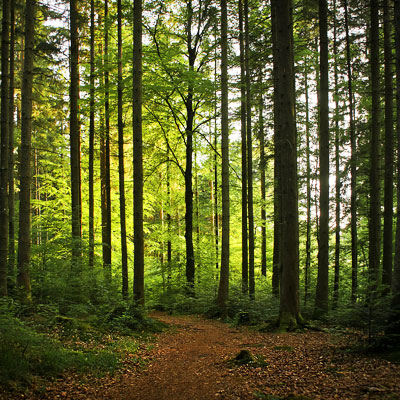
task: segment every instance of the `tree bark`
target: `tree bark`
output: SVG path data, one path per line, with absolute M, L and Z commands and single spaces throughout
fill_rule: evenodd
M 142 0 L 134 0 L 134 34 L 133 38 L 134 42 L 133 47 L 133 121 L 134 166 L 134 264 L 134 286 L 133 284 L 134 299 L 139 303 L 144 305 L 145 298 L 144 287 L 144 243 L 143 220 L 143 169 L 142 126 Z
M 220 4 L 221 6 L 221 128 L 222 144 L 221 148 L 222 154 L 222 237 L 221 260 L 220 280 L 218 294 L 218 304 L 223 317 L 227 317 L 227 311 L 226 304 L 229 294 L 229 236 L 230 224 L 229 195 L 229 131 L 228 108 L 228 42 L 227 38 L 228 32 L 227 19 L 227 0 L 221 0 Z
M 277 128 L 279 140 L 278 145 L 279 156 L 283 167 L 278 169 L 280 182 L 282 207 L 281 212 L 282 223 L 280 236 L 281 240 L 281 245 L 284 250 L 280 252 L 281 264 L 280 297 L 280 330 L 294 329 L 301 320 L 299 309 L 299 270 L 298 247 L 298 211 L 297 188 L 297 162 L 294 95 L 294 77 L 292 40 L 293 28 L 291 16 L 292 0 L 273 0 L 271 6 L 275 8 L 277 36 L 274 62 L 278 76 L 279 87 L 276 105 L 277 106 L 278 124 Z
M 357 220 L 357 183 L 356 146 L 356 138 L 354 118 L 354 108 L 352 82 L 352 76 L 350 40 L 349 29 L 348 4 L 346 0 L 344 0 L 345 21 L 346 43 L 346 60 L 348 84 L 349 118 L 350 141 L 351 153 L 350 163 L 351 183 L 351 202 L 350 206 L 351 220 L 351 250 L 352 258 L 351 299 L 354 304 L 357 298 L 358 276 L 358 256 L 357 249 L 358 245 Z
M 70 33 L 71 37 L 70 58 L 70 133 L 71 191 L 72 223 L 72 261 L 73 265 L 77 264 L 81 255 L 81 186 L 80 163 L 80 134 L 78 110 L 79 88 L 79 72 L 78 68 L 79 52 L 79 47 L 78 24 L 79 20 L 77 2 L 79 0 L 70 0 Z
M 392 16 L 390 10 L 391 5 L 389 0 L 384 0 L 384 43 L 385 87 L 385 156 L 384 179 L 384 218 L 383 241 L 382 278 L 382 284 L 386 287 L 384 292 L 389 292 L 392 280 L 393 254 L 393 172 L 394 166 L 393 127 L 393 86 L 392 63 L 392 25 L 391 20 Z
M 31 289 L 29 272 L 30 256 L 31 230 L 31 206 L 30 199 L 31 195 L 30 191 L 31 179 L 31 142 L 32 120 L 32 93 L 33 71 L 34 43 L 35 4 L 34 0 L 27 0 L 25 11 L 25 40 L 24 65 L 21 100 L 21 110 L 22 114 L 21 125 L 21 144 L 20 167 L 20 192 L 19 196 L 20 200 L 19 219 L 18 250 L 18 269 L 17 284 L 20 296 L 23 301 L 31 301 Z
M 122 53 L 122 0 L 117 0 L 117 7 L 118 31 L 118 112 L 118 136 L 119 184 L 120 208 L 121 247 L 122 282 L 122 294 L 124 298 L 128 298 L 128 260 L 127 249 L 126 226 L 126 218 L 125 209 L 126 205 L 125 194 L 125 182 L 124 178 L 125 174 L 124 161 L 124 135 L 123 112 L 123 82 Z
M 8 104 L 9 92 L 9 46 L 10 0 L 3 0 L 2 34 L 1 57 L 1 114 L 0 129 L 1 133 L 0 164 L 0 296 L 7 296 L 7 267 L 8 245 L 8 226 L 9 222 L 8 205 L 8 168 L 9 114 Z
M 315 306 L 315 316 L 319 317 L 328 312 L 328 290 L 329 244 L 329 102 L 328 97 L 329 93 L 328 84 L 328 43 L 327 32 L 328 28 L 327 13 L 327 0 L 319 0 L 320 59 L 320 77 L 319 100 L 319 108 L 320 136 L 319 140 L 320 160 L 320 223 L 318 247 L 319 248 L 318 259 L 318 271 Z
M 246 85 L 245 62 L 245 48 L 243 34 L 244 30 L 243 25 L 243 9 L 242 0 L 239 0 L 238 4 L 239 8 L 239 33 L 240 55 L 240 67 L 241 103 L 240 107 L 241 121 L 241 149 L 242 183 L 241 181 L 242 189 L 242 215 L 241 219 L 242 229 L 242 289 L 243 293 L 248 293 L 249 280 L 248 263 L 248 239 L 247 222 L 248 218 L 247 209 L 247 179 L 248 175 L 247 170 L 247 152 L 246 109 Z
M 380 103 L 379 50 L 379 4 L 378 0 L 370 0 L 371 21 L 370 40 L 370 50 L 371 80 L 372 98 L 371 121 L 370 156 L 370 202 L 369 225 L 369 268 L 370 300 L 373 296 L 373 291 L 377 290 L 380 259 L 380 232 L 381 228 L 380 217 L 381 216 L 380 209 L 381 204 L 380 195 L 380 182 L 379 169 L 380 165 L 379 161 L 380 157 Z

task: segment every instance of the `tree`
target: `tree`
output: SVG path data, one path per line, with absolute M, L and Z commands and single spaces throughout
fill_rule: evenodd
M 221 260 L 220 278 L 218 294 L 218 304 L 222 315 L 226 318 L 227 314 L 226 303 L 228 299 L 229 291 L 229 232 L 230 228 L 229 191 L 229 132 L 228 109 L 228 43 L 227 38 L 228 34 L 227 17 L 227 0 L 221 0 L 221 130 L 222 142 L 221 146 L 222 156 L 222 237 Z
M 369 273 L 370 291 L 376 290 L 378 282 L 378 278 L 380 259 L 380 208 L 381 204 L 380 197 L 380 180 L 379 173 L 380 165 L 379 161 L 380 157 L 380 105 L 379 48 L 379 4 L 378 0 L 370 0 L 370 16 L 371 20 L 370 37 L 370 56 L 371 78 L 371 95 L 372 105 L 370 117 L 371 121 L 370 152 L 370 200 L 369 223 Z
M 393 137 L 393 87 L 392 64 L 392 28 L 390 6 L 390 0 L 385 0 L 384 5 L 384 43 L 385 87 L 385 152 L 384 175 L 384 224 L 383 237 L 382 284 L 386 286 L 386 291 L 390 291 L 392 277 L 393 255 L 393 177 L 394 158 Z
M 73 264 L 77 263 L 81 253 L 81 199 L 81 186 L 80 163 L 80 132 L 78 111 L 79 87 L 79 41 L 78 28 L 79 18 L 77 0 L 70 0 L 70 38 L 71 42 L 70 47 L 70 151 L 71 173 L 71 197 L 72 219 L 72 260 Z
M 145 300 L 144 285 L 144 244 L 143 221 L 143 169 L 142 126 L 142 0 L 134 0 L 133 53 L 133 142 L 134 154 L 133 158 L 134 178 L 134 188 L 133 190 L 134 202 L 134 281 L 133 288 L 134 298 L 138 303 L 143 304 Z
M 31 183 L 31 148 L 32 92 L 33 70 L 34 44 L 35 8 L 35 0 L 27 0 L 25 11 L 25 40 L 24 63 L 22 90 L 22 100 L 21 109 L 22 113 L 21 128 L 21 137 L 20 178 L 20 192 L 19 196 L 20 200 L 19 214 L 18 255 L 18 269 L 17 284 L 22 299 L 26 301 L 30 301 L 31 291 L 29 271 L 30 255 L 31 231 L 31 207 L 30 203 L 31 195 L 30 187 Z
M 125 198 L 125 183 L 124 179 L 125 175 L 124 160 L 124 139 L 123 124 L 123 98 L 122 53 L 122 4 L 121 0 L 117 0 L 118 38 L 118 148 L 119 170 L 119 183 L 120 205 L 120 217 L 121 239 L 121 250 L 122 272 L 122 293 L 125 298 L 128 296 L 128 259 L 127 250 L 126 227 L 126 220 L 125 207 L 126 203 Z
M 327 0 L 319 0 L 319 20 L 320 42 L 320 76 L 319 99 L 319 127 L 320 133 L 319 137 L 320 161 L 320 222 L 318 246 L 319 246 L 318 261 L 318 274 L 316 291 L 315 310 L 315 315 L 320 316 L 328 311 L 328 284 L 329 250 L 329 107 L 328 70 L 328 40 L 327 33 L 328 29 L 327 12 Z
M 276 104 L 278 139 L 278 150 L 281 166 L 278 171 L 281 200 L 281 215 L 280 248 L 285 249 L 280 252 L 281 271 L 280 290 L 280 308 L 279 317 L 281 330 L 293 329 L 301 320 L 299 308 L 299 270 L 298 245 L 297 159 L 294 97 L 293 60 L 293 49 L 292 44 L 293 30 L 291 10 L 293 6 L 291 0 L 285 0 L 281 1 L 273 0 L 272 5 L 276 18 L 274 22 L 276 31 L 276 48 L 274 52 L 274 71 L 276 71 L 279 86 L 277 95 Z
M 10 4 L 10 0 L 3 0 L 2 32 L 1 37 L 2 42 L 1 49 L 1 111 L 0 131 L 1 135 L 0 164 L 0 296 L 7 296 L 7 267 L 8 245 L 8 154 L 9 118 L 8 116 L 9 110 L 9 105 L 8 101 L 9 97 L 9 40 Z

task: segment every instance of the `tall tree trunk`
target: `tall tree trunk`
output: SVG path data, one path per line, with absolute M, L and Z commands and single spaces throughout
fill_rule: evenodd
M 125 183 L 124 178 L 125 174 L 124 161 L 124 147 L 123 114 L 123 80 L 122 57 L 122 0 L 117 0 L 118 38 L 118 149 L 119 171 L 119 184 L 120 206 L 121 249 L 122 279 L 122 293 L 124 298 L 128 298 L 128 260 L 127 249 L 126 226 L 126 218 L 125 209 L 126 205 L 125 196 Z
M 306 257 L 304 277 L 304 305 L 306 305 L 309 297 L 311 265 L 311 174 L 310 151 L 310 119 L 309 112 L 310 112 L 309 99 L 308 66 L 307 60 L 304 67 L 305 85 L 305 96 L 306 118 L 305 124 L 306 134 L 306 181 L 307 179 L 306 188 L 307 205 L 306 218 Z
M 13 286 L 15 284 L 14 280 L 15 258 L 15 227 L 14 186 L 14 112 L 15 106 L 14 102 L 15 68 L 15 2 L 11 1 L 10 18 L 10 53 L 9 66 L 10 71 L 9 80 L 10 84 L 9 89 L 9 143 L 8 166 L 8 199 L 9 221 L 9 229 L 8 234 L 9 238 L 8 257 L 8 268 L 9 286 Z
M 247 146 L 247 174 L 248 196 L 248 216 L 249 226 L 248 230 L 249 240 L 249 292 L 250 298 L 254 298 L 255 294 L 254 257 L 255 248 L 254 217 L 253 194 L 252 143 L 251 105 L 251 82 L 249 61 L 250 59 L 249 18 L 249 11 L 248 0 L 244 0 L 245 35 L 245 60 L 246 82 L 246 124 Z
M 240 77 L 241 93 L 241 103 L 240 107 L 241 119 L 241 155 L 242 159 L 241 163 L 242 169 L 242 198 L 241 202 L 242 212 L 241 222 L 242 226 L 242 289 L 243 293 L 247 293 L 249 284 L 248 259 L 248 240 L 247 221 L 248 217 L 247 210 L 247 179 L 248 175 L 247 170 L 247 147 L 246 114 L 246 85 L 245 62 L 245 49 L 243 33 L 244 32 L 243 23 L 243 11 L 242 0 L 239 0 L 239 32 L 240 54 L 240 67 L 241 73 Z
M 30 199 L 31 169 L 31 143 L 32 109 L 32 89 L 33 73 L 34 39 L 35 5 L 34 0 L 27 0 L 25 11 L 25 40 L 24 63 L 21 102 L 22 115 L 21 126 L 21 144 L 20 167 L 20 196 L 18 248 L 18 270 L 17 283 L 21 298 L 25 301 L 30 301 L 31 291 L 29 272 L 31 233 L 31 214 Z
M 344 0 L 345 21 L 346 43 L 346 61 L 348 85 L 349 111 L 350 146 L 351 148 L 350 171 L 351 175 L 351 202 L 350 206 L 351 220 L 351 248 L 352 260 L 351 299 L 354 304 L 357 298 L 358 276 L 358 256 L 357 249 L 358 245 L 357 220 L 357 185 L 356 146 L 356 139 L 354 117 L 354 109 L 352 81 L 351 54 L 349 28 L 348 5 L 347 0 Z
M 94 146 L 95 124 L 95 9 L 94 0 L 91 0 L 90 5 L 90 75 L 89 79 L 90 91 L 90 104 L 89 127 L 89 253 L 88 255 L 89 267 L 94 267 Z
M 169 290 L 172 276 L 172 269 L 171 271 L 172 263 L 172 243 L 171 239 L 172 229 L 171 206 L 171 181 L 170 166 L 170 162 L 169 147 L 167 147 L 167 194 L 168 200 L 167 223 L 168 236 L 167 245 L 167 258 L 168 268 L 167 285 Z
M 109 78 L 109 28 L 110 24 L 109 19 L 108 4 L 108 0 L 105 0 L 104 5 L 104 72 L 105 94 L 105 101 L 104 105 L 105 109 L 105 201 L 106 205 L 105 216 L 105 242 L 103 242 L 103 264 L 105 269 L 107 280 L 111 282 L 111 252 L 112 248 L 111 243 L 111 190 L 110 167 L 110 114 L 109 99 L 110 95 Z
M 142 127 L 142 0 L 134 0 L 134 18 L 133 71 L 134 80 L 133 81 L 133 127 L 134 161 L 134 284 L 133 288 L 134 294 L 134 299 L 141 304 L 144 304 L 145 297 L 144 290 L 144 243 L 143 220 L 143 170 Z
M 217 154 L 218 153 L 214 152 L 214 185 L 213 183 L 214 189 L 214 227 L 215 245 L 215 249 L 216 269 L 219 270 L 219 223 L 218 200 L 218 169 Z M 218 139 L 217 130 L 215 126 L 214 137 L 214 148 L 217 149 L 218 143 Z
M 279 80 L 280 76 L 278 70 L 278 60 L 279 52 L 277 40 L 278 38 L 278 29 L 276 11 L 276 6 L 271 2 L 271 25 L 273 49 L 273 75 L 274 93 L 273 97 L 274 105 L 274 239 L 273 256 L 272 291 L 275 296 L 279 296 L 280 276 L 281 270 L 280 247 L 281 239 L 280 235 L 281 229 L 281 197 L 280 174 L 280 159 L 279 146 L 281 140 L 279 136 L 280 132 L 278 128 L 279 124 L 279 116 L 280 108 L 278 104 L 279 100 L 279 93 L 280 87 Z
M 219 287 L 218 294 L 218 304 L 223 317 L 227 317 L 227 312 L 226 303 L 228 299 L 229 291 L 229 238 L 230 222 L 229 199 L 229 131 L 228 108 L 228 43 L 227 38 L 228 32 L 227 19 L 227 0 L 221 0 L 220 4 L 221 6 L 221 124 L 222 144 L 221 148 L 222 152 L 222 243 L 221 266 Z
M 193 185 L 192 181 L 193 159 L 193 124 L 194 120 L 193 99 L 193 94 L 194 90 L 192 82 L 188 82 L 188 86 L 186 102 L 186 110 L 187 114 L 186 123 L 186 158 L 185 181 L 185 203 L 186 207 L 185 216 L 185 229 L 186 251 L 186 276 L 189 294 L 194 294 L 195 265 L 195 261 L 193 243 Z M 194 67 L 196 56 L 196 51 L 192 43 L 192 22 L 193 14 L 192 1 L 189 0 L 187 4 L 188 19 L 187 22 L 187 46 L 190 72 L 194 71 Z
M 78 110 L 79 88 L 79 72 L 78 68 L 79 52 L 79 47 L 78 24 L 79 20 L 77 2 L 79 0 L 70 0 L 70 31 L 71 39 L 70 56 L 70 140 L 71 184 L 72 229 L 72 264 L 77 264 L 81 254 L 81 186 L 80 163 L 80 134 Z
M 337 37 L 337 15 L 336 0 L 334 2 L 334 66 L 335 98 L 335 172 L 336 177 L 335 190 L 335 252 L 334 275 L 333 306 L 333 308 L 337 308 L 339 299 L 340 260 L 340 250 L 341 228 L 340 224 L 341 208 L 341 190 L 340 167 L 340 142 L 339 119 L 339 99 L 338 76 L 338 60 Z
M 397 197 L 396 220 L 396 229 L 395 252 L 392 285 L 392 295 L 391 308 L 397 322 L 397 328 L 399 327 L 400 313 L 400 157 L 398 157 L 396 166 L 397 172 Z M 400 0 L 394 0 L 394 7 L 395 45 L 396 53 L 395 57 L 396 59 L 396 127 L 397 149 L 397 154 L 400 155 Z
M 261 208 L 261 274 L 266 277 L 267 264 L 267 260 L 266 253 L 267 249 L 266 230 L 266 172 L 265 174 L 266 166 L 265 148 L 264 125 L 264 118 L 263 113 L 264 105 L 263 101 L 262 80 L 262 71 L 260 68 L 259 77 L 260 90 L 259 101 L 259 118 L 259 133 L 258 131 L 260 146 L 260 164 Z
M 373 291 L 377 289 L 380 258 L 380 215 L 381 217 L 380 208 L 381 204 L 380 195 L 380 184 L 379 169 L 380 165 L 379 161 L 380 157 L 380 102 L 379 51 L 379 4 L 378 0 L 370 0 L 371 23 L 370 38 L 371 53 L 370 57 L 371 73 L 372 104 L 371 115 L 371 124 L 370 157 L 371 161 L 370 168 L 370 204 L 369 227 L 369 277 L 371 300 L 373 297 Z
M 320 223 L 318 247 L 319 248 L 318 259 L 318 274 L 316 291 L 315 310 L 315 315 L 318 317 L 324 314 L 328 311 L 328 289 L 329 243 L 329 103 L 328 96 L 329 92 L 328 87 L 328 43 L 327 32 L 328 28 L 327 13 L 327 0 L 319 0 L 320 59 L 320 79 L 319 102 L 319 108 L 320 136 L 319 140 L 320 158 Z
M 385 67 L 385 153 L 384 186 L 384 224 L 383 237 L 382 284 L 386 286 L 385 290 L 389 293 L 392 279 L 393 253 L 393 178 L 394 158 L 393 135 L 393 87 L 392 64 L 392 25 L 391 20 L 392 16 L 390 10 L 391 4 L 390 0 L 384 0 L 384 55 L 385 59 L 384 63 Z
M 299 270 L 298 247 L 298 211 L 297 188 L 297 161 L 296 138 L 294 107 L 294 83 L 293 50 L 292 45 L 293 29 L 291 11 L 293 6 L 291 0 L 272 0 L 272 5 L 276 18 L 276 50 L 274 60 L 279 86 L 276 102 L 278 119 L 277 127 L 279 140 L 278 145 L 279 156 L 283 167 L 279 171 L 282 204 L 281 211 L 282 223 L 280 237 L 282 241 L 281 245 L 284 250 L 280 252 L 281 264 L 280 297 L 280 329 L 285 330 L 295 327 L 301 320 L 299 309 Z
M 0 296 L 7 296 L 7 267 L 8 245 L 8 226 L 9 222 L 8 205 L 8 163 L 9 119 L 9 105 L 8 101 L 9 95 L 9 40 L 10 8 L 10 0 L 3 0 L 2 34 L 1 57 L 1 115 L 0 128 L 1 132 L 0 167 Z

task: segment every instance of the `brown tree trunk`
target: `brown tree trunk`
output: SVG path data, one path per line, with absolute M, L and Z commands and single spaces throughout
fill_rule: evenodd
M 20 192 L 19 196 L 20 200 L 19 219 L 18 250 L 18 269 L 17 284 L 21 298 L 25 301 L 30 301 L 31 297 L 31 291 L 29 271 L 30 257 L 31 229 L 31 208 L 30 204 L 31 166 L 31 142 L 32 120 L 32 92 L 33 70 L 34 42 L 35 0 L 27 0 L 25 12 L 25 40 L 24 63 L 21 102 L 22 119 L 21 122 L 21 144 L 20 167 Z
M 369 294 L 373 296 L 373 291 L 377 289 L 380 258 L 380 232 L 381 228 L 380 217 L 380 208 L 381 204 L 380 195 L 380 180 L 379 171 L 380 165 L 379 161 L 380 157 L 380 103 L 379 50 L 379 4 L 378 0 L 370 0 L 371 23 L 370 38 L 371 53 L 370 57 L 371 73 L 372 105 L 371 116 L 370 162 L 370 203 L 369 226 L 369 279 L 370 287 Z
M 134 169 L 134 267 L 134 284 L 133 286 L 134 298 L 138 303 L 143 304 L 145 300 L 144 285 L 144 244 L 143 221 L 143 169 L 142 126 L 142 0 L 134 0 L 134 28 L 133 61 L 133 121 Z
M 229 131 L 228 108 L 228 44 L 227 37 L 228 33 L 227 18 L 227 0 L 221 0 L 220 4 L 221 6 L 221 128 L 222 144 L 221 148 L 222 152 L 222 244 L 221 263 L 220 278 L 218 294 L 218 304 L 223 317 L 227 317 L 226 301 L 227 303 L 229 292 L 229 233 L 230 225 L 229 196 Z
M 122 293 L 124 298 L 128 298 L 128 260 L 127 249 L 126 226 L 126 218 L 125 209 L 126 205 L 125 196 L 125 183 L 124 178 L 125 174 L 124 161 L 124 156 L 123 105 L 123 92 L 122 45 L 122 0 L 117 0 L 118 38 L 118 149 L 119 171 L 119 184 L 120 206 L 121 249 L 122 279 Z
M 390 10 L 391 5 L 389 0 L 384 0 L 384 55 L 385 59 L 384 63 L 385 67 L 385 156 L 384 179 L 384 224 L 383 237 L 382 284 L 386 286 L 385 291 L 389 293 L 392 281 L 393 251 L 393 172 L 394 166 L 393 127 L 393 87 L 392 64 L 392 22 L 391 24 L 392 16 Z
M 10 6 L 10 0 L 3 0 L 2 34 L 1 57 L 1 114 L 0 129 L 1 133 L 0 164 L 0 296 L 7 296 L 7 267 L 8 245 L 8 226 L 9 222 L 8 205 L 8 164 L 9 120 L 8 97 L 9 99 L 9 40 Z
M 248 239 L 247 222 L 248 218 L 247 209 L 247 175 L 248 177 L 247 168 L 247 158 L 246 113 L 246 90 L 245 67 L 245 49 L 243 34 L 244 30 L 243 25 L 243 11 L 242 0 L 239 0 L 238 4 L 239 6 L 239 33 L 240 55 L 240 67 L 241 73 L 240 77 L 241 93 L 241 103 L 240 107 L 241 119 L 241 155 L 242 159 L 241 163 L 242 169 L 242 197 L 241 201 L 242 213 L 241 221 L 242 227 L 242 289 L 243 293 L 247 293 L 249 284 L 248 259 Z
M 358 256 L 357 249 L 358 245 L 357 220 L 357 187 L 356 183 L 357 179 L 356 154 L 356 139 L 354 119 L 354 108 L 352 84 L 352 76 L 350 43 L 349 26 L 348 7 L 347 0 L 344 0 L 345 21 L 346 43 L 346 61 L 348 85 L 349 111 L 349 123 L 350 137 L 351 157 L 350 161 L 351 183 L 351 203 L 350 207 L 351 219 L 351 250 L 352 258 L 351 299 L 354 304 L 357 298 L 358 276 Z
M 70 133 L 71 175 L 71 196 L 72 218 L 72 261 L 73 265 L 77 264 L 81 255 L 81 186 L 80 163 L 80 132 L 78 111 L 79 87 L 79 72 L 78 68 L 79 50 L 78 22 L 79 20 L 77 2 L 79 0 L 70 0 L 70 32 L 71 36 L 70 59 Z
M 315 316 L 319 317 L 328 312 L 328 290 L 329 242 L 329 126 L 328 73 L 328 43 L 327 32 L 328 28 L 327 13 L 327 0 L 319 0 L 319 19 L 320 41 L 320 78 L 319 101 L 319 108 L 320 136 L 319 140 L 320 160 L 320 223 L 318 247 L 319 248 L 318 259 L 318 271 L 315 306 Z

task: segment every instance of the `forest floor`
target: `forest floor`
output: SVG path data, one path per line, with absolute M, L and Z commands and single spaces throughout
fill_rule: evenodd
M 233 327 L 228 324 L 195 316 L 174 316 L 158 313 L 154 317 L 170 325 L 169 329 L 157 335 L 154 341 L 142 344 L 138 353 L 128 355 L 123 369 L 115 375 L 101 378 L 84 378 L 73 375 L 64 377 L 48 385 L 40 394 L 21 396 L 17 398 L 44 399 L 185 400 L 230 399 L 342 399 L 400 399 L 400 366 L 383 359 L 351 351 L 352 335 L 319 332 L 293 333 L 262 333 L 243 327 Z M 253 361 L 242 366 L 233 361 L 241 350 L 248 350 L 253 355 Z

